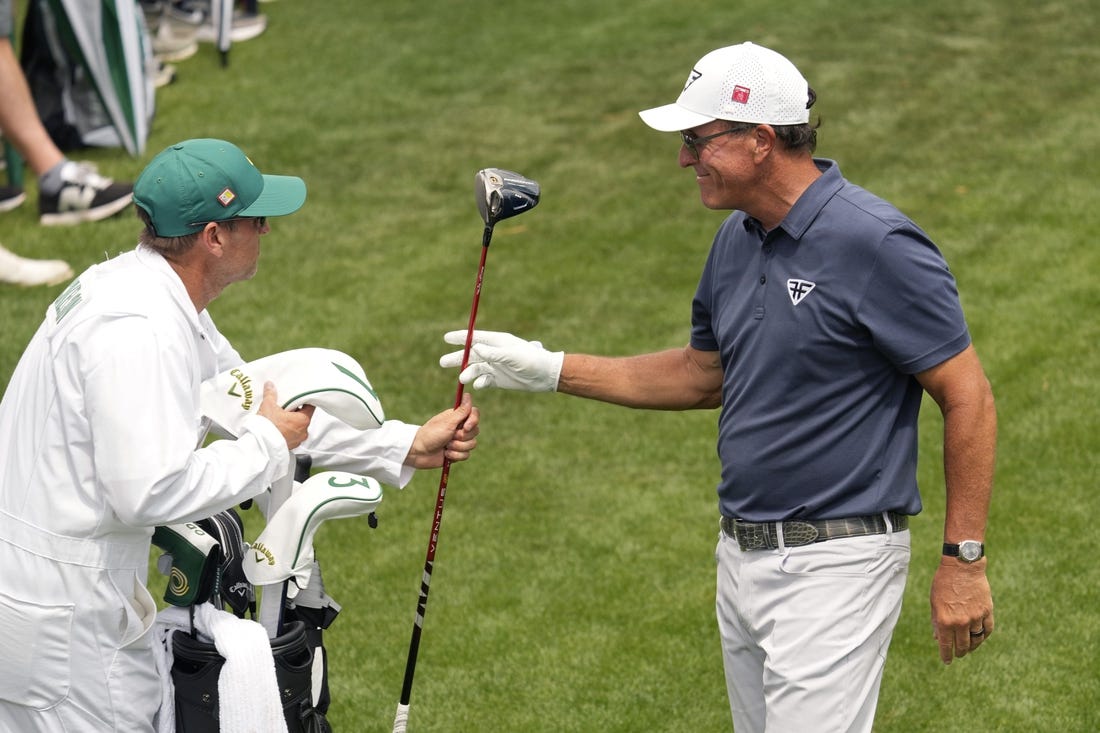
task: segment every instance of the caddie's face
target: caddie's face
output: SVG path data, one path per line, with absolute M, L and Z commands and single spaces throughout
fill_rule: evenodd
M 257 273 L 260 250 L 260 236 L 269 232 L 270 228 L 265 218 L 243 218 L 234 220 L 231 225 L 219 227 L 226 238 L 223 261 L 224 271 L 228 283 L 251 279 Z
M 740 209 L 752 214 L 745 207 L 751 199 L 752 189 L 757 171 L 753 161 L 755 142 L 752 130 L 730 134 L 719 134 L 729 128 L 729 123 L 721 120 L 715 120 L 704 125 L 685 131 L 688 138 L 704 138 L 715 135 L 704 143 L 695 145 L 695 151 L 687 144 L 681 144 L 678 161 L 680 166 L 693 168 L 703 205 L 711 209 Z

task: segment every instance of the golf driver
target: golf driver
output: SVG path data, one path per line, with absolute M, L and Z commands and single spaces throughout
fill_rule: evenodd
M 475 178 L 475 192 L 477 205 L 485 226 L 479 265 L 468 324 L 467 333 L 460 372 L 468 363 L 484 274 L 487 254 L 495 224 L 501 220 L 515 216 L 536 207 L 540 196 L 540 187 L 537 182 L 512 171 L 489 167 L 478 172 Z M 393 733 L 405 733 L 407 724 L 412 685 L 438 540 L 451 462 L 444 457 L 432 527 L 430 535 L 414 625 L 411 637 L 402 691 L 395 718 Z M 463 397 L 464 385 L 458 381 L 454 408 L 460 407 Z

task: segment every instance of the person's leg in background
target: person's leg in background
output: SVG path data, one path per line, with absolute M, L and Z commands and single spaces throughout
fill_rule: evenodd
M 0 132 L 15 148 L 38 179 L 40 222 L 45 225 L 65 225 L 98 220 L 111 216 L 126 207 L 132 199 L 132 186 L 128 183 L 117 183 L 98 174 L 93 165 L 69 160 L 53 141 L 42 123 L 22 69 L 11 42 L 11 33 L 14 23 L 11 0 L 0 0 L 0 97 L 4 102 L 0 107 Z M 10 187 L 5 193 L 9 202 L 18 199 L 9 209 L 22 203 L 23 191 Z M 0 198 L 0 212 L 6 209 Z

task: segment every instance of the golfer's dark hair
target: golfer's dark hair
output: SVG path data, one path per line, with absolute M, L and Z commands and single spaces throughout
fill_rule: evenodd
M 820 119 L 814 123 L 808 123 L 797 125 L 773 126 L 777 138 L 786 150 L 793 152 L 804 151 L 811 154 L 816 150 L 817 138 L 817 129 L 821 123 Z
M 189 250 L 198 239 L 198 232 L 176 237 L 162 237 L 157 234 L 148 213 L 139 206 L 134 206 L 138 219 L 143 223 L 143 228 L 139 236 L 139 243 L 167 257 L 183 254 Z
M 770 125 L 784 149 L 790 152 L 804 152 L 811 154 L 816 150 L 817 138 L 817 129 L 821 124 L 820 117 L 817 121 L 794 125 Z M 729 121 L 729 129 L 739 133 L 748 132 L 757 128 L 758 124 L 733 121 Z M 807 109 L 811 108 L 816 100 L 816 94 L 812 88 L 808 88 L 808 98 Z

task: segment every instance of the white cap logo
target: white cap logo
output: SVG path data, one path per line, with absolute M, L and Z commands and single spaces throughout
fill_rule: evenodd
M 684 85 L 684 90 L 686 90 L 697 80 L 703 75 L 697 69 L 693 69 Z

